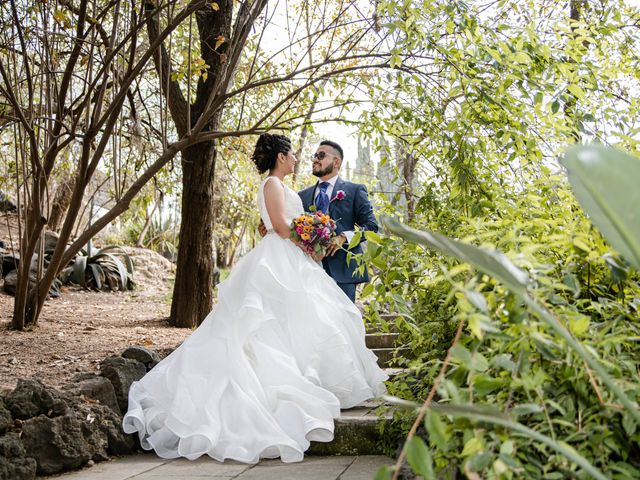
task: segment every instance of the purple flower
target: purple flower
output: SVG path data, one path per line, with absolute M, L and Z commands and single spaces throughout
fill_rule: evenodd
M 331 200 L 331 201 L 336 200 L 343 200 L 346 196 L 345 192 L 342 190 L 338 190 L 335 195 Z

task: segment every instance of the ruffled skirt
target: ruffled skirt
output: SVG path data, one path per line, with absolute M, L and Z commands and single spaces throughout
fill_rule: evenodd
M 228 278 L 219 285 L 217 306 L 187 340 L 139 381 L 132 384 L 129 394 L 129 408 L 123 420 L 123 428 L 126 433 L 138 432 L 143 448 L 152 449 L 162 458 L 184 457 L 194 459 L 205 454 L 219 461 L 230 459 L 255 464 L 261 458 L 280 458 L 285 462 L 301 461 L 310 441 L 331 441 L 333 437 L 333 419 L 340 416 L 340 408 L 349 408 L 384 393 L 386 375 L 377 365 L 375 355 L 366 348 L 364 327 L 360 312 L 323 269 L 289 241 L 269 233 L 261 242 L 236 265 Z

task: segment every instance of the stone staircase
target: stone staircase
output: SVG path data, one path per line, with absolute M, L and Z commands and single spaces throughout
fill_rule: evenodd
M 334 440 L 328 443 L 320 442 L 312 442 L 311 446 L 307 453 L 314 455 L 378 455 L 383 453 L 381 447 L 381 435 L 379 429 L 379 422 L 391 421 L 392 415 L 389 411 L 381 418 L 375 412 L 377 408 L 383 404 L 382 400 L 376 399 L 341 412 L 341 417 L 335 420 Z M 406 354 L 407 350 L 397 345 L 399 335 L 398 331 L 380 332 L 377 327 L 372 327 L 366 333 L 366 345 L 378 356 L 378 364 L 385 369 L 390 378 L 403 370 L 399 368 L 391 368 L 390 363 L 397 349 Z

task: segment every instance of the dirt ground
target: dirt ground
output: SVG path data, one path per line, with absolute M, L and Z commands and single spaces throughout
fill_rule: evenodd
M 61 386 L 79 372 L 97 372 L 99 363 L 108 356 L 119 353 L 129 345 L 141 345 L 158 350 L 174 347 L 190 334 L 192 330 L 171 328 L 167 323 L 170 307 L 171 281 L 173 277 L 173 267 L 170 262 L 154 252 L 143 249 L 127 248 L 134 262 L 137 289 L 127 292 L 94 292 L 71 286 L 63 288 L 60 298 L 47 300 L 37 326 L 30 331 L 21 332 L 10 330 L 13 307 L 13 297 L 3 292 L 0 279 L 0 391 L 5 392 L 15 387 L 18 378 L 35 377 L 50 385 Z M 6 228 L 0 228 L 0 240 L 7 242 Z M 0 217 L 0 224 L 6 227 L 6 219 Z

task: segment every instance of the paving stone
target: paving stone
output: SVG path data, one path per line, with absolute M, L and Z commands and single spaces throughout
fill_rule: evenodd
M 114 460 L 100 463 L 82 470 L 48 478 L 55 479 L 61 478 L 65 480 L 124 480 L 133 478 L 137 475 L 150 471 L 170 461 L 159 457 L 154 454 L 139 454 L 115 459 Z
M 349 466 L 354 462 L 355 458 L 351 456 L 337 457 L 325 457 L 321 458 L 305 457 L 305 461 L 297 463 L 285 464 L 277 460 L 262 462 L 238 476 L 237 480 L 330 480 L 335 480 L 348 469 Z
M 193 461 L 183 458 L 174 460 L 135 477 L 134 480 L 153 479 L 180 479 L 191 478 L 195 479 L 202 478 L 233 478 L 251 468 L 253 466 L 232 461 L 227 461 L 223 463 L 216 461 L 205 455 Z
M 340 480 L 371 480 L 382 465 L 390 465 L 394 463 L 393 459 L 384 456 L 374 455 L 357 456 L 354 461 L 344 473 L 340 476 Z

